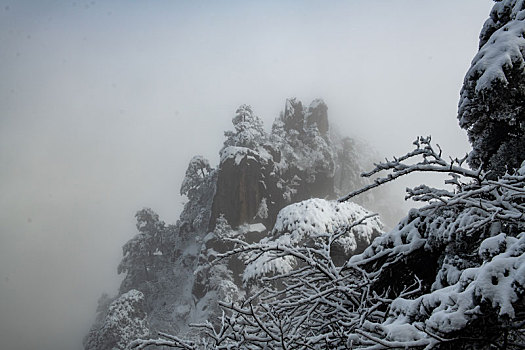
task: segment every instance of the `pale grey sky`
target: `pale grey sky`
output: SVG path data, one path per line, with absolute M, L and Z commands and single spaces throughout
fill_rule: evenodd
M 267 128 L 283 107 L 286 98 L 295 96 L 307 103 L 318 96 L 324 98 L 341 131 L 368 140 L 382 155 L 391 156 L 409 150 L 414 136 L 432 134 L 448 153 L 463 155 L 468 149 L 465 133 L 457 127 L 456 108 L 463 77 L 477 49 L 477 37 L 492 5 L 492 0 L 302 1 L 118 1 L 0 0 L 0 241 L 0 338 L 4 349 L 81 349 L 81 339 L 92 322 L 98 297 L 104 291 L 114 292 L 120 279 L 115 275 L 122 244 L 134 234 L 134 211 L 151 206 L 167 223 L 176 221 L 183 199 L 177 194 L 187 162 L 195 154 L 203 154 L 214 163 L 236 107 L 247 102 L 266 121 Z

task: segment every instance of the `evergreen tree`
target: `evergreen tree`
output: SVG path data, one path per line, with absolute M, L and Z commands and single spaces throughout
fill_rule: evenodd
M 149 335 L 147 316 L 144 305 L 144 295 L 139 291 L 133 289 L 123 294 L 111 303 L 108 307 L 100 326 L 90 332 L 86 338 L 84 346 L 86 350 L 122 350 L 127 349 L 128 344 L 138 336 L 145 337 Z
M 479 53 L 474 57 L 471 67 L 466 75 L 461 93 L 458 118 L 461 127 L 466 129 L 473 148 L 468 160 L 471 166 L 485 169 L 493 172 L 493 178 L 519 168 L 525 157 L 525 41 L 525 2 L 516 0 L 504 0 L 496 3 L 483 27 L 480 36 Z
M 225 132 L 226 140 L 224 144 L 225 147 L 231 146 L 244 147 L 254 149 L 263 144 L 267 137 L 264 129 L 262 120 L 254 114 L 251 106 L 243 104 L 236 111 L 236 113 L 232 120 L 235 130 Z
M 123 257 L 121 262 L 118 267 L 118 273 L 127 273 L 121 285 L 121 292 L 125 292 L 133 288 L 137 288 L 141 289 L 140 286 L 154 277 L 154 271 L 152 271 L 156 265 L 158 260 L 162 258 L 163 238 L 167 226 L 151 208 L 144 208 L 136 213 L 137 222 L 136 226 L 139 232 L 123 246 Z
M 211 172 L 212 170 L 208 160 L 202 156 L 198 155 L 193 157 L 190 161 L 183 180 L 180 191 L 181 195 L 186 195 L 190 199 L 196 198 L 196 193 L 201 185 L 205 182 L 205 180 Z

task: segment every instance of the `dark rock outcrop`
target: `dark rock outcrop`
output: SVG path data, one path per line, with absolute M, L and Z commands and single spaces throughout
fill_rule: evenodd
M 262 222 L 266 227 L 271 228 L 280 209 L 289 204 L 313 197 L 334 197 L 334 157 L 333 148 L 329 135 L 329 127 L 326 104 L 321 100 L 315 100 L 308 108 L 304 108 L 301 102 L 291 98 L 286 103 L 284 114 L 276 120 L 272 133 L 267 136 L 272 142 L 266 142 L 253 148 L 230 146 L 224 148 L 221 152 L 221 162 L 218 168 L 218 175 L 216 191 L 213 201 L 209 230 L 213 230 L 217 218 L 222 214 L 234 228 L 244 223 Z M 264 199 L 268 212 L 266 217 L 256 216 Z
M 217 187 L 212 206 L 212 216 L 210 222 L 209 229 L 213 230 L 217 219 L 221 214 L 224 215 L 230 225 L 237 227 L 243 223 L 249 223 L 253 221 L 257 213 L 262 198 L 268 197 L 268 190 L 264 180 L 268 172 L 267 167 L 273 167 L 273 164 L 268 164 L 255 152 L 248 150 L 248 154 L 236 165 L 236 158 L 229 158 L 221 162 L 218 172 Z

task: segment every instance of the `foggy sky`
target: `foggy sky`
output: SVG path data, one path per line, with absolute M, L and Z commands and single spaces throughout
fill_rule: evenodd
M 370 142 L 385 157 L 406 152 L 416 135 L 431 135 L 449 154 L 462 155 L 469 150 L 465 134 L 457 125 L 456 114 L 462 79 L 477 49 L 479 32 L 493 2 L 488 0 L 306 1 L 14 1 L 0 1 L 0 336 L 2 349 L 81 349 L 81 339 L 93 321 L 97 299 L 103 291 L 114 293 L 121 279 L 116 274 L 122 246 L 135 233 L 133 213 L 144 207 L 152 207 L 168 224 L 176 221 L 184 199 L 177 194 L 189 158 L 200 153 L 216 164 L 224 130 L 229 129 L 236 107 L 248 102 L 268 126 L 284 107 L 285 98 L 296 96 L 307 104 L 315 97 L 325 98 L 331 119 L 343 133 L 358 136 Z

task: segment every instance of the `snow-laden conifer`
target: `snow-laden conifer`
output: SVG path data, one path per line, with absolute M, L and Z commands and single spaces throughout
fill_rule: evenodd
M 483 27 L 480 36 L 479 51 L 474 58 L 465 78 L 460 98 L 458 119 L 462 128 L 466 129 L 473 148 L 468 160 L 472 167 L 482 167 L 493 172 L 493 177 L 504 174 L 506 170 L 511 171 L 517 169 L 525 158 L 525 44 L 525 3 L 520 0 L 503 0 L 496 3 Z

